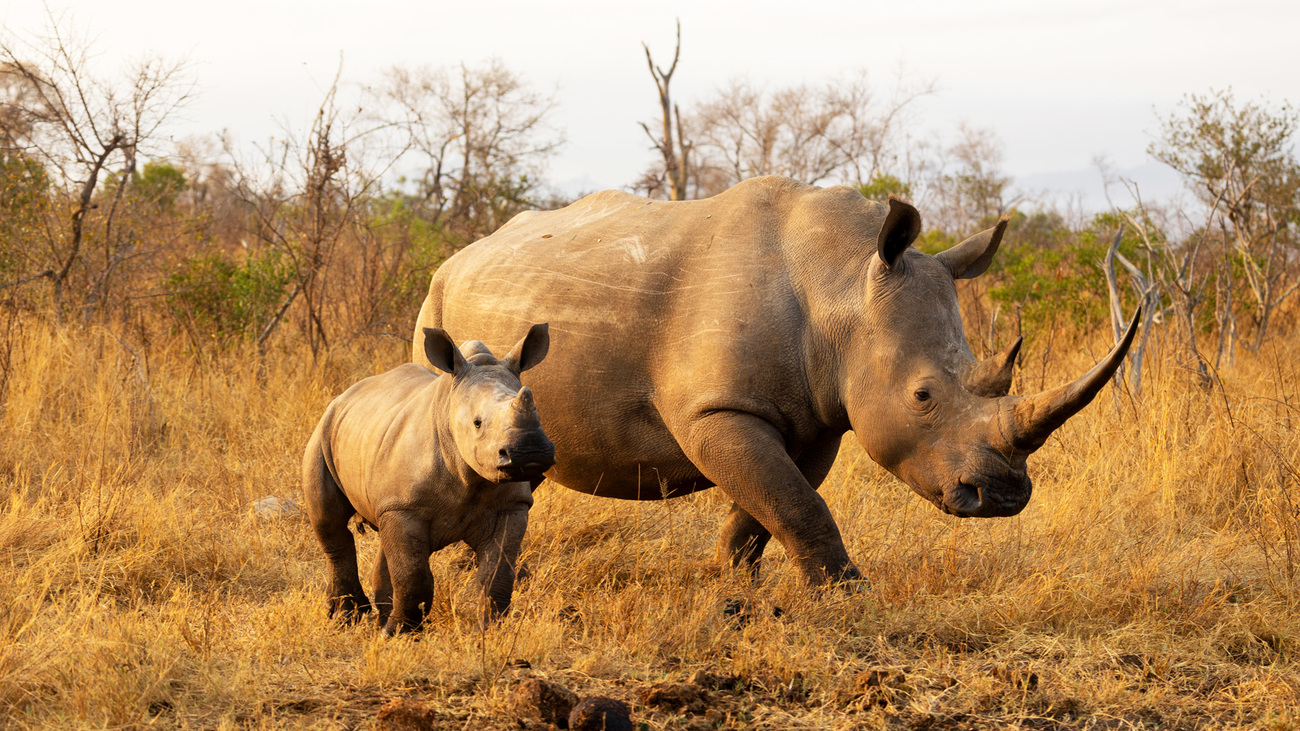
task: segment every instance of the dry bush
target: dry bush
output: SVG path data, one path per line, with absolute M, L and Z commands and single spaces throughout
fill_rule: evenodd
M 640 689 L 703 669 L 729 679 L 707 696 L 708 714 L 693 721 L 720 728 L 871 728 L 888 726 L 1195 727 L 1254 725 L 1295 728 L 1300 678 L 1295 666 L 1298 542 L 1296 397 L 1300 389 L 1300 338 L 1292 333 L 1243 358 L 1211 392 L 1166 358 L 1153 358 L 1143 402 L 1103 395 L 1030 459 L 1038 493 L 1020 517 L 966 522 L 933 510 L 869 460 L 850 436 L 823 491 L 871 588 L 808 590 L 779 546 L 771 546 L 759 581 L 709 562 L 727 502 L 719 490 L 648 504 L 597 499 L 547 485 L 539 489 L 523 558 L 532 575 L 520 583 L 510 617 L 483 633 L 476 629 L 476 592 L 462 552 L 450 548 L 433 556 L 436 591 L 428 629 L 417 637 L 383 641 L 370 625 L 340 628 L 324 616 L 324 557 L 301 516 L 258 518 L 249 507 L 258 498 L 297 496 L 301 448 L 327 401 L 356 379 L 406 361 L 406 345 L 391 341 L 313 361 L 305 344 L 258 354 L 252 343 L 196 360 L 178 335 L 132 351 L 108 329 L 53 326 L 33 319 L 17 327 L 0 423 L 0 586 L 0 725 L 7 727 L 370 727 L 385 700 L 406 696 L 430 705 L 454 728 L 518 728 L 506 705 L 511 687 L 523 674 L 550 678 L 581 693 L 622 697 L 648 729 L 687 728 L 689 713 L 641 705 Z M 1105 343 L 1082 340 L 1058 348 L 1049 374 L 1076 373 Z M 359 540 L 363 565 L 373 557 L 378 539 L 371 532 Z

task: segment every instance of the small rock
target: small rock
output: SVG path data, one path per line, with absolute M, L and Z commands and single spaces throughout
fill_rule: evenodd
M 256 517 L 266 519 L 295 516 L 300 514 L 301 510 L 296 501 L 289 499 L 270 496 L 254 501 L 251 505 L 251 510 Z
M 536 678 L 529 678 L 518 684 L 510 696 L 509 706 L 515 717 L 521 720 L 536 719 L 546 723 L 553 723 L 565 728 L 571 711 L 578 700 L 577 695 L 561 685 Z
M 376 718 L 376 728 L 382 731 L 431 731 L 445 727 L 448 720 L 441 714 L 425 705 L 405 699 L 395 699 L 381 707 Z
M 689 712 L 696 714 L 703 713 L 705 709 L 705 700 L 701 691 L 697 686 L 686 683 L 669 683 L 652 686 L 644 689 L 639 694 L 640 701 L 647 706 L 658 707 L 674 711 L 684 708 Z
M 743 678 L 737 675 L 718 675 L 706 670 L 701 669 L 693 672 L 687 682 L 706 690 L 726 690 L 730 691 L 746 685 Z
M 568 718 L 569 731 L 633 731 L 633 726 L 627 705 L 621 701 L 603 696 L 592 696 L 582 700 L 571 711 Z

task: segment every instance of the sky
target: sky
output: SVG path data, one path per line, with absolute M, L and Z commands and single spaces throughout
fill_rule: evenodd
M 631 183 L 654 156 L 637 121 L 654 119 L 658 102 L 641 45 L 642 41 L 666 64 L 673 50 L 674 18 L 682 20 L 682 56 L 672 92 L 684 107 L 736 77 L 774 86 L 823 80 L 863 68 L 887 89 L 901 68 L 915 78 L 935 79 L 939 90 L 920 105 L 917 126 L 944 132 L 963 122 L 995 131 L 1004 145 L 1004 169 L 1018 180 L 1046 186 L 1088 182 L 1094 158 L 1105 155 L 1116 168 L 1160 176 L 1145 152 L 1159 121 L 1184 95 L 1230 86 L 1239 98 L 1300 101 L 1300 3 L 1269 0 L 984 1 L 854 2 L 596 2 L 430 1 L 248 0 L 196 3 L 152 0 L 70 1 L 11 0 L 0 5 L 0 25 L 7 36 L 30 40 L 48 26 L 47 9 L 92 39 L 102 74 L 149 52 L 190 61 L 199 95 L 170 129 L 174 137 L 228 131 L 243 143 L 264 139 L 288 125 L 305 126 L 343 58 L 344 81 L 366 83 L 390 66 L 477 64 L 496 56 L 542 91 L 555 91 L 559 106 L 554 122 L 568 140 L 550 166 L 549 178 L 582 188 L 621 187 Z

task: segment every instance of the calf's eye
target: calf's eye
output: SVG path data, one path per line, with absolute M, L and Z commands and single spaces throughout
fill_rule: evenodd
M 480 417 L 475 417 L 473 421 L 474 426 L 476 429 L 480 429 L 482 425 L 482 421 Z
M 931 396 L 928 390 L 924 389 L 918 389 L 913 393 L 916 400 L 920 402 L 925 402 L 930 400 Z

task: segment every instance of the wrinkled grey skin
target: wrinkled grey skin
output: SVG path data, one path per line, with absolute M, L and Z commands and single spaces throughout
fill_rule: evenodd
M 424 359 L 445 376 L 411 363 L 359 382 L 329 404 L 306 448 L 303 467 L 305 506 L 330 564 L 329 613 L 353 621 L 371 608 L 359 581 L 354 541 L 348 525 L 354 513 L 379 531 L 381 549 L 372 574 L 380 625 L 386 635 L 418 627 L 432 599 L 431 552 L 463 540 L 476 554 L 486 622 L 509 607 L 517 560 L 535 485 L 554 462 L 554 446 L 543 431 L 531 390 L 521 385 L 518 374 L 540 363 L 550 347 L 547 325 L 535 325 L 500 362 L 480 341 L 469 341 L 458 349 L 442 329 L 422 330 Z
M 977 362 L 964 337 L 954 279 L 974 277 L 988 268 L 1005 228 L 1005 222 L 933 257 L 909 248 L 922 227 L 917 210 L 897 199 L 881 206 L 848 187 L 817 188 L 780 178 L 757 178 L 703 201 L 659 202 L 612 190 L 590 196 L 558 211 L 522 213 L 497 232 L 454 255 L 434 275 L 418 321 L 413 359 L 423 363 L 422 326 L 483 335 L 489 344 L 501 342 L 524 320 L 546 318 L 557 340 L 556 355 L 527 378 L 545 406 L 558 461 L 547 477 L 575 491 L 624 499 L 659 499 L 719 485 L 735 503 L 719 537 L 718 558 L 755 568 L 769 538 L 775 535 L 811 582 L 859 576 L 818 488 L 833 464 L 844 432 L 852 429 L 871 457 L 945 512 L 973 517 L 1012 516 L 1024 508 L 1032 491 L 1025 460 L 1055 428 L 1088 403 L 1118 366 L 1134 332 L 1086 376 L 1058 389 L 1029 397 L 1007 396 L 1017 343 L 993 358 Z

